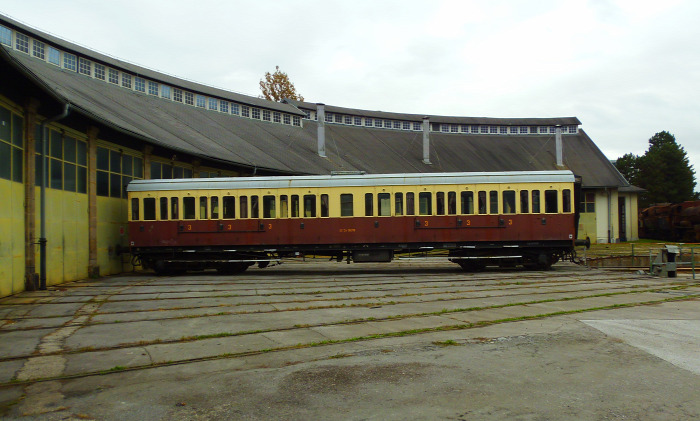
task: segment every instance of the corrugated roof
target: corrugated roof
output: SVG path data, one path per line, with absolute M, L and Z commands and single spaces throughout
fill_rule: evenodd
M 263 108 L 299 115 L 304 115 L 294 107 L 287 104 L 270 101 L 256 97 L 233 92 L 176 77 L 127 62 L 89 49 L 77 44 L 72 43 L 47 33 L 0 14 L 0 21 L 6 25 L 63 50 L 89 59 L 119 70 L 123 70 L 134 75 L 173 86 L 180 87 L 193 92 Z
M 77 112 L 137 139 L 199 157 L 282 173 L 305 174 L 328 174 L 332 171 L 364 171 L 377 174 L 400 173 L 555 170 L 554 135 L 472 135 L 431 132 L 431 166 L 422 163 L 422 132 L 380 129 L 328 124 L 326 128 L 326 158 L 319 157 L 316 150 L 318 123 L 304 120 L 304 128 L 239 117 L 193 107 L 132 91 L 62 69 L 13 50 L 1 46 L 0 53 L 3 63 L 11 63 L 32 81 L 60 100 L 71 103 Z M 629 185 L 586 134 L 579 130 L 579 134 L 563 134 L 564 162 L 575 174 L 582 176 L 584 187 L 620 187 Z

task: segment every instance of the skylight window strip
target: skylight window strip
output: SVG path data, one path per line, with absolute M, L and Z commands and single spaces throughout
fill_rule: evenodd
M 208 103 L 208 109 L 213 110 L 218 110 L 218 100 L 214 98 L 209 98 Z
M 390 128 L 392 127 L 392 123 L 391 120 L 385 120 L 384 123 L 384 128 Z
M 413 129 L 414 131 L 418 131 L 422 130 L 421 123 L 415 122 L 413 124 Z
M 241 116 L 249 118 L 250 116 L 250 107 L 243 105 L 241 107 Z
M 331 113 L 326 113 L 325 116 L 325 121 L 328 122 L 332 122 L 333 120 L 333 114 Z
M 260 109 L 258 108 L 252 108 L 251 117 L 251 118 L 260 120 Z
M 185 104 L 190 105 L 194 105 L 194 94 L 191 92 L 185 92 Z
M 262 116 L 264 121 L 271 121 L 271 114 L 269 110 L 263 110 L 262 112 Z
M 454 124 L 453 123 L 450 127 L 450 132 L 453 133 L 457 133 L 458 131 L 458 125 Z
M 517 134 L 518 132 L 518 127 L 515 126 L 511 126 L 509 132 L 512 134 Z
M 381 119 L 375 119 L 374 122 L 374 126 L 378 128 L 381 128 L 383 125 L 383 120 Z
M 224 113 L 229 113 L 229 104 L 227 101 L 221 100 L 220 99 L 220 103 L 219 110 Z
M 344 123 L 350 125 L 352 124 L 352 116 L 347 115 L 345 116 L 344 117 Z
M 498 129 L 497 126 L 489 126 L 489 133 L 492 134 L 496 134 L 498 133 Z
M 400 129 L 401 127 L 401 122 L 399 121 L 393 121 L 393 128 L 396 129 Z
M 342 123 L 342 120 L 343 116 L 339 114 L 336 114 L 335 117 L 335 122 L 338 123 Z
M 206 106 L 206 98 L 202 95 L 196 95 L 196 106 L 201 108 L 205 108 Z
M 499 126 L 499 133 L 502 134 L 507 134 L 507 128 L 508 130 L 507 126 Z
M 236 103 L 232 103 L 231 106 L 231 113 L 235 115 L 239 115 L 239 104 Z
M 273 122 L 277 123 L 281 123 L 281 113 L 279 112 L 274 112 L 273 115 Z
M 10 29 L 0 25 L 0 43 L 10 46 L 12 45 L 12 32 Z
M 292 124 L 291 123 L 290 115 L 285 113 L 283 118 L 284 122 L 284 124 L 288 125 Z
M 354 120 L 354 125 L 360 126 L 361 124 L 362 126 L 362 118 L 358 116 L 356 116 L 352 119 Z
M 182 89 L 174 88 L 173 93 L 173 97 L 174 101 L 181 102 L 183 101 L 183 91 L 181 90 Z
M 293 125 L 296 126 L 301 126 L 301 118 L 298 116 L 293 116 Z
M 373 120 L 374 119 L 365 117 L 364 121 L 364 125 L 367 127 L 372 127 L 373 123 Z
M 403 130 L 411 130 L 411 123 L 409 122 L 403 122 Z
M 17 32 L 15 37 L 16 39 L 15 47 L 17 50 L 28 54 L 29 52 L 29 37 L 25 35 Z

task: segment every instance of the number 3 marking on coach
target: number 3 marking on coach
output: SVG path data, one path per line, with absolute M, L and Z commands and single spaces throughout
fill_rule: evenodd
M 187 225 L 187 230 L 190 231 L 191 231 L 192 227 L 191 225 Z
M 227 230 L 230 230 L 228 231 L 232 230 L 232 225 L 230 224 L 227 225 Z
M 268 229 L 271 230 L 272 228 L 272 224 L 270 224 L 272 223 L 268 224 Z
M 512 219 L 509 219 L 508 221 L 508 225 L 513 225 L 513 223 Z
M 429 226 L 429 221 L 425 220 L 427 221 L 424 221 L 424 226 L 427 226 L 425 227 Z

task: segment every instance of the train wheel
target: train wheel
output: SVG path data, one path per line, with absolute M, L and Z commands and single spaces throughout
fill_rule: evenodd
M 232 275 L 244 272 L 249 266 L 249 264 L 244 262 L 234 262 L 236 263 L 231 263 L 218 267 L 217 270 L 219 273 L 227 275 Z
M 485 264 L 483 262 L 479 261 L 468 261 L 462 260 L 458 262 L 463 271 L 472 272 L 478 272 L 484 269 L 485 268 Z

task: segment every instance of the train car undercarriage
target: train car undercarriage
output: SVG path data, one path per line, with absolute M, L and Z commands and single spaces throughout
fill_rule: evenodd
M 509 267 L 521 266 L 527 270 L 547 270 L 559 260 L 572 260 L 576 257 L 572 242 L 559 241 L 555 242 L 452 244 L 439 243 L 411 244 L 334 245 L 295 246 L 278 246 L 273 248 L 253 247 L 240 248 L 220 247 L 166 247 L 160 248 L 152 247 L 132 249 L 132 263 L 136 266 L 141 266 L 163 275 L 173 275 L 189 271 L 198 271 L 213 269 L 226 274 L 234 274 L 243 272 L 253 265 L 263 268 L 273 264 L 281 264 L 284 260 L 304 258 L 308 256 L 323 257 L 340 262 L 352 263 L 387 262 L 402 260 L 428 259 L 449 261 L 458 265 L 465 271 L 480 271 L 488 266 Z

